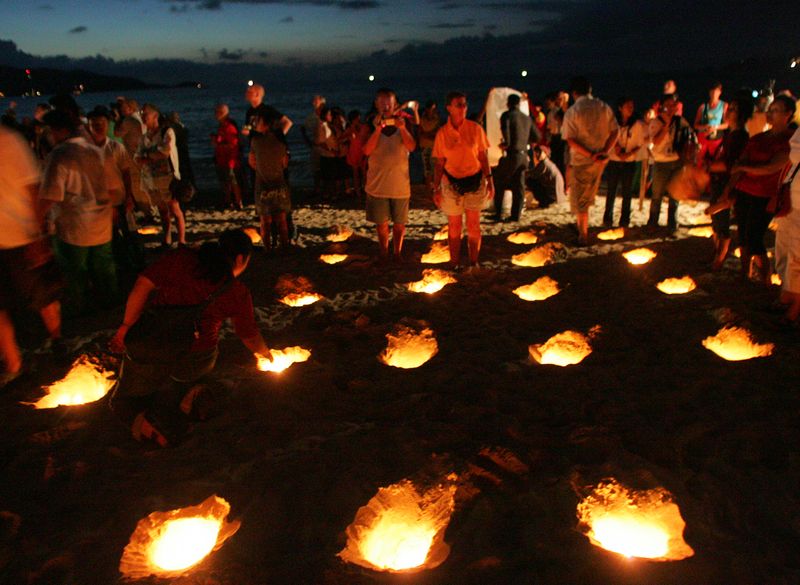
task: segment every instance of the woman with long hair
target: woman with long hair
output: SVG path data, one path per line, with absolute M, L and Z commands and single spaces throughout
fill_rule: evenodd
M 607 194 L 603 221 L 604 225 L 609 226 L 613 225 L 614 208 L 617 189 L 619 185 L 622 199 L 622 205 L 619 226 L 628 227 L 630 219 L 633 180 L 639 155 L 648 140 L 647 125 L 635 114 L 635 105 L 633 99 L 628 97 L 622 97 L 617 102 L 616 112 L 617 121 L 620 127 L 617 142 L 609 153 L 609 162 L 606 168 Z

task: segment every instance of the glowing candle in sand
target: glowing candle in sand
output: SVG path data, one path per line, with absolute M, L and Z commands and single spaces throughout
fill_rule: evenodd
M 126 579 L 141 579 L 151 577 L 166 579 L 176 578 L 187 573 L 215 550 L 219 549 L 227 539 L 237 531 L 240 525 L 239 521 L 225 522 L 231 507 L 225 500 L 216 496 L 211 496 L 199 505 L 163 512 L 155 512 L 139 521 L 120 560 L 119 570 Z
M 414 572 L 434 568 L 443 562 L 449 554 L 449 547 L 444 541 L 444 534 L 454 508 L 454 496 L 456 489 L 452 482 L 456 476 L 450 476 L 451 483 L 437 486 L 423 493 L 419 493 L 413 484 L 407 480 L 379 489 L 378 493 L 363 507 L 359 509 L 353 522 L 347 529 L 347 546 L 337 555 L 345 561 L 374 570 L 392 572 Z
M 257 366 L 260 371 L 272 372 L 279 373 L 285 370 L 295 363 L 306 362 L 312 353 L 308 350 L 298 346 L 292 346 L 282 350 L 270 349 L 271 359 L 263 355 L 256 354 L 257 362 Z
M 550 364 L 563 367 L 580 363 L 586 357 L 591 354 L 592 350 L 589 337 L 577 331 L 568 330 L 554 335 L 542 345 L 529 345 L 529 353 L 532 359 L 541 364 Z
M 622 254 L 629 263 L 635 265 L 642 265 L 648 263 L 657 256 L 657 253 L 648 248 L 638 248 L 629 251 Z
M 343 242 L 349 239 L 354 233 L 352 229 L 345 225 L 337 225 L 332 228 L 327 236 L 326 240 L 333 242 Z
M 344 261 L 349 257 L 345 254 L 321 254 L 320 257 L 320 261 L 327 264 L 337 264 Z
M 550 243 L 530 249 L 526 252 L 512 256 L 512 263 L 515 265 L 529 267 L 541 267 L 548 264 L 552 261 L 555 254 L 555 247 Z
M 438 351 L 438 344 L 432 330 L 426 327 L 418 329 L 401 324 L 396 326 L 393 332 L 386 335 L 388 342 L 387 347 L 378 357 L 379 361 L 387 365 L 399 368 L 410 369 L 419 367 L 432 358 Z
M 695 553 L 683 538 L 685 523 L 678 507 L 672 500 L 671 494 L 662 488 L 643 491 L 631 491 L 612 479 L 601 483 L 578 505 L 577 513 L 581 528 L 593 544 L 604 549 L 629 557 L 645 558 L 655 561 L 676 561 L 690 557 Z
M 98 361 L 83 355 L 74 362 L 65 377 L 50 385 L 42 388 L 48 393 L 35 403 L 24 403 L 32 406 L 37 409 L 46 409 L 67 406 L 79 405 L 94 402 L 104 397 L 115 384 L 115 373 L 104 369 Z
M 250 227 L 243 230 L 245 234 L 247 234 L 253 244 L 258 244 L 262 242 L 262 238 L 260 232 L 254 228 Z
M 143 226 L 136 231 L 141 235 L 153 235 L 158 234 L 162 231 L 158 227 L 152 226 Z
M 325 298 L 318 293 L 308 292 L 301 292 L 299 293 L 292 293 L 287 295 L 280 299 L 280 302 L 292 307 L 300 307 L 309 305 Z
M 508 241 L 515 244 L 526 244 L 530 245 L 538 243 L 538 236 L 535 232 L 531 231 L 524 231 L 510 234 L 507 238 Z
M 419 281 L 408 283 L 407 288 L 412 292 L 432 294 L 437 292 L 449 284 L 457 282 L 450 273 L 436 269 L 425 269 L 422 274 L 423 278 Z
M 429 252 L 425 254 L 423 254 L 420 260 L 422 263 L 433 264 L 450 262 L 450 254 L 447 242 L 434 242 Z
M 734 249 L 733 255 L 737 258 L 741 258 L 741 249 L 742 248 L 738 247 Z
M 616 240 L 621 239 L 625 237 L 625 231 L 624 227 L 618 227 L 620 228 L 610 229 L 598 233 L 597 238 L 601 240 Z
M 712 226 L 699 226 L 688 229 L 688 235 L 698 237 L 711 238 L 714 234 Z
M 660 282 L 656 285 L 658 289 L 666 294 L 674 295 L 675 294 L 685 294 L 696 289 L 696 282 L 689 276 L 685 276 L 678 278 L 668 278 Z
M 530 301 L 540 301 L 551 297 L 559 293 L 560 289 L 558 283 L 548 276 L 542 276 L 531 284 L 521 286 L 513 290 L 513 293 L 523 300 Z
M 449 234 L 449 230 L 448 225 L 444 225 L 435 233 L 433 237 L 434 241 L 443 241 L 448 239 Z
M 753 339 L 750 332 L 743 328 L 726 326 L 721 329 L 715 336 L 710 336 L 702 341 L 703 346 L 728 361 L 739 361 L 768 356 L 774 352 L 774 343 L 757 344 Z
M 779 274 L 775 273 L 774 272 L 771 276 L 771 284 L 778 286 L 782 286 L 782 280 Z

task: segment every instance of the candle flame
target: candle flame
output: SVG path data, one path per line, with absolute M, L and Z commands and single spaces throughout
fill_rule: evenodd
M 757 344 L 753 339 L 750 332 L 743 328 L 726 326 L 720 329 L 718 333 L 703 340 L 701 345 L 728 361 L 739 361 L 768 356 L 774 352 L 774 343 Z
M 437 486 L 421 495 L 409 480 L 380 489 L 367 505 L 359 509 L 353 522 L 347 529 L 348 542 L 345 548 L 337 555 L 344 560 L 373 570 L 393 572 L 409 572 L 434 568 L 443 562 L 449 553 L 449 547 L 444 541 L 444 533 L 454 509 L 455 485 Z
M 507 238 L 508 241 L 515 244 L 536 244 L 538 241 L 538 236 L 535 232 L 529 231 L 524 231 L 510 234 Z
M 332 228 L 330 232 L 327 236 L 327 240 L 333 242 L 343 242 L 349 239 L 354 233 L 352 229 L 345 225 L 337 225 Z
M 450 256 L 449 247 L 447 242 L 434 242 L 429 252 L 425 254 L 423 254 L 420 260 L 423 263 L 433 264 L 442 263 L 450 262 Z
M 577 331 L 568 330 L 555 335 L 540 345 L 529 345 L 530 356 L 540 364 L 550 364 L 563 367 L 579 363 L 592 352 L 590 340 L 587 336 Z
M 325 298 L 318 293 L 304 292 L 300 293 L 292 293 L 287 295 L 280 299 L 280 302 L 286 305 L 294 307 L 300 307 L 309 305 Z
M 625 237 L 625 231 L 624 227 L 618 227 L 620 228 L 610 229 L 598 233 L 597 238 L 601 240 L 616 240 L 621 239 Z
M 687 233 L 691 236 L 709 238 L 713 236 L 714 232 L 712 226 L 697 226 L 689 229 Z
M 345 254 L 323 254 L 319 256 L 321 261 L 327 264 L 336 264 L 344 261 L 349 257 Z
M 771 276 L 771 284 L 778 286 L 782 286 L 782 280 L 779 274 L 775 273 L 774 272 Z
M 644 558 L 657 561 L 676 561 L 692 556 L 694 552 L 683 538 L 685 523 L 670 493 L 662 488 L 644 491 L 631 491 L 614 480 L 609 480 L 599 484 L 578 506 L 577 513 L 582 528 L 593 544 L 604 549 L 629 557 Z
M 695 290 L 696 284 L 694 280 L 689 276 L 685 276 L 680 278 L 668 278 L 660 282 L 656 285 L 658 289 L 666 294 L 684 294 Z
M 262 242 L 262 238 L 260 232 L 256 228 L 248 227 L 243 230 L 246 235 L 250 238 L 253 244 L 258 244 Z
M 420 367 L 438 353 L 438 344 L 432 330 L 426 327 L 419 330 L 403 325 L 397 325 L 394 332 L 386 334 L 388 342 L 387 347 L 378 357 L 379 361 L 390 366 L 406 369 L 410 369 Z
M 419 281 L 408 283 L 407 288 L 412 292 L 432 294 L 438 292 L 447 285 L 458 281 L 451 275 L 444 271 L 436 269 L 425 269 L 422 274 L 423 278 Z
M 292 346 L 282 350 L 270 349 L 271 359 L 261 354 L 256 354 L 257 362 L 257 366 L 260 371 L 280 373 L 285 370 L 295 363 L 306 362 L 312 353 L 308 350 L 298 346 Z
M 120 560 L 119 570 L 126 579 L 143 579 L 151 576 L 164 579 L 176 578 L 187 573 L 215 550 L 219 549 L 227 539 L 237 531 L 240 525 L 239 521 L 225 522 L 231 506 L 225 500 L 216 496 L 211 496 L 198 505 L 164 512 L 154 512 L 139 521 Z
M 523 300 L 530 301 L 537 301 L 544 300 L 559 293 L 560 289 L 558 283 L 548 276 L 542 276 L 531 284 L 521 286 L 513 290 L 513 293 Z
M 657 253 L 648 248 L 638 248 L 629 251 L 622 254 L 629 263 L 635 265 L 640 265 L 648 263 L 657 256 Z
M 74 406 L 94 402 L 104 397 L 111 389 L 115 383 L 113 371 L 107 371 L 96 361 L 83 354 L 74 362 L 65 377 L 50 385 L 42 388 L 48 393 L 35 403 L 22 403 L 32 406 L 37 409 L 44 409 L 55 408 L 59 406 Z

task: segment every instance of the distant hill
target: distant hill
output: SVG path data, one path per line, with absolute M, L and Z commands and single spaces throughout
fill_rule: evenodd
M 25 69 L 0 65 L 0 92 L 8 96 L 28 94 L 39 92 L 44 95 L 67 92 L 79 91 L 83 92 L 126 91 L 155 87 L 137 79 L 129 77 L 103 75 L 79 69 L 64 70 L 48 68 L 29 69 L 31 75 L 27 74 Z

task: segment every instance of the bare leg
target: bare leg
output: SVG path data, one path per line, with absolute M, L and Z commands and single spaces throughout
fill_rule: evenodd
M 468 242 L 468 246 L 469 260 L 471 265 L 475 265 L 478 261 L 481 244 L 480 210 L 466 210 L 466 222 Z
M 457 267 L 460 262 L 461 241 L 462 231 L 462 217 L 459 213 L 459 215 L 448 216 L 448 241 L 450 256 L 450 263 L 453 267 Z
M 746 281 L 749 280 L 752 260 L 752 256 L 747 248 L 741 245 L 740 250 L 740 260 L 741 264 L 740 269 L 740 275 L 741 279 Z
M 717 237 L 716 247 L 716 251 L 712 266 L 715 271 L 721 268 L 727 256 L 731 240 L 730 238 L 721 237 Z
M 402 248 L 405 234 L 405 224 L 393 224 L 392 231 L 392 240 L 393 254 L 396 259 L 401 259 Z
M 8 314 L 5 310 L 0 310 L 0 354 L 5 364 L 6 373 L 16 373 L 22 368 L 22 361 L 19 349 L 16 342 L 14 326 Z
M 184 215 L 181 209 L 179 201 L 173 199 L 168 202 L 170 212 L 175 219 L 178 233 L 178 241 L 181 245 L 186 243 L 185 230 L 185 222 Z
M 169 245 L 172 243 L 171 224 L 170 208 L 167 202 L 157 204 L 161 220 L 163 231 L 163 240 L 165 244 Z
M 51 339 L 59 339 L 61 336 L 61 308 L 59 300 L 53 302 L 40 310 L 40 316 L 48 332 Z
M 389 252 L 389 226 L 388 221 L 376 224 L 376 229 L 379 242 L 379 250 L 380 258 L 384 259 L 388 258 Z
M 270 214 L 260 215 L 261 235 L 264 248 L 267 250 L 271 250 L 271 224 L 272 218 Z
M 758 278 L 765 286 L 770 286 L 772 270 L 771 263 L 767 254 L 753 255 L 754 263 L 758 271 Z
M 588 235 L 589 217 L 588 212 L 577 212 L 576 215 L 576 222 L 578 230 L 579 236 L 579 243 L 584 244 L 588 244 Z
M 281 212 L 272 215 L 273 220 L 277 223 L 279 239 L 281 248 L 288 248 L 289 246 L 288 226 L 285 212 Z

